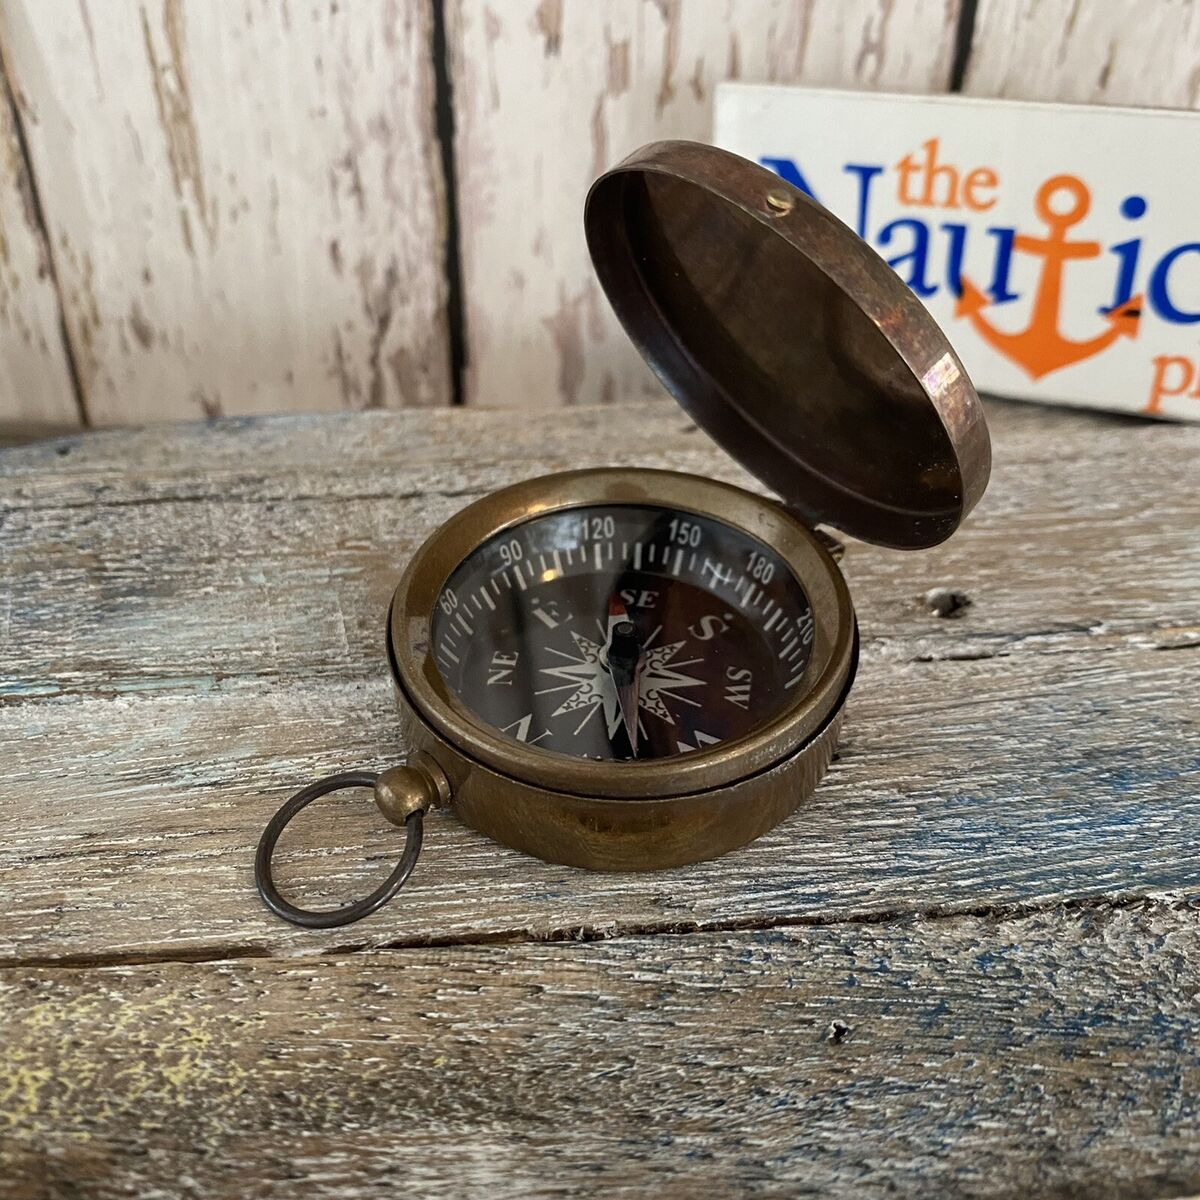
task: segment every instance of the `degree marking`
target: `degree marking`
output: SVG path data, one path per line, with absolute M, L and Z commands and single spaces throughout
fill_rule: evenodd
M 681 547 L 677 552 L 672 570 L 673 575 L 678 576 L 680 571 L 684 555 L 684 551 Z
M 642 541 L 635 542 L 634 551 L 634 568 L 640 571 L 642 563 Z
M 558 627 L 558 623 L 546 612 L 542 608 L 535 605 L 532 609 L 532 615 L 541 621 L 548 628 L 553 629 Z
M 457 612 L 454 617 L 459 623 L 467 634 L 469 635 L 473 633 L 473 626 L 462 616 L 461 612 Z
M 495 612 L 496 606 L 490 595 L 488 593 L 485 587 L 480 589 L 484 600 L 491 610 Z

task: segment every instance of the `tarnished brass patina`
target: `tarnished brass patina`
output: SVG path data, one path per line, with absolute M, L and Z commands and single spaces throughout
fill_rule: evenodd
M 406 855 L 389 884 L 354 908 L 347 920 L 377 907 L 386 888 L 410 871 L 426 808 L 447 801 L 462 820 L 496 840 L 552 861 L 601 870 L 650 870 L 713 858 L 757 837 L 794 811 L 818 784 L 834 752 L 859 653 L 856 616 L 840 569 L 841 544 L 816 527 L 825 523 L 859 539 L 897 548 L 926 548 L 948 538 L 982 496 L 990 471 L 990 444 L 980 400 L 949 343 L 923 306 L 879 256 L 831 214 L 771 172 L 712 146 L 663 141 L 641 149 L 596 181 L 587 199 L 584 227 L 596 274 L 630 337 L 675 399 L 719 444 L 780 498 L 780 503 L 724 484 L 670 472 L 617 467 L 546 476 L 509 487 L 468 507 L 435 532 L 414 556 L 395 591 L 388 621 L 388 649 L 410 756 L 408 766 L 377 776 L 345 775 L 307 788 L 277 815 L 259 851 L 269 883 L 270 851 L 283 824 L 323 788 L 369 784 L 386 815 L 409 829 Z M 444 681 L 430 645 L 437 603 L 451 575 L 491 538 L 537 516 L 597 505 L 655 506 L 715 519 L 768 545 L 802 584 L 813 611 L 811 653 L 791 697 L 747 732 L 684 754 L 610 762 L 552 752 L 505 734 L 477 716 Z M 276 912 L 301 924 L 343 924 L 339 914 L 304 914 L 264 887 L 259 888 Z
M 725 484 L 673 472 L 633 469 L 600 469 L 540 477 L 497 492 L 468 507 L 440 528 L 417 552 L 394 593 L 389 624 L 389 648 L 408 740 L 440 763 L 451 783 L 454 811 L 470 825 L 506 844 L 553 861 L 597 869 L 653 869 L 717 856 L 758 836 L 793 810 L 815 788 L 833 753 L 842 704 L 856 663 L 857 639 L 853 609 L 845 582 L 820 538 L 775 503 Z M 591 504 L 649 503 L 718 518 L 770 544 L 805 584 L 814 615 L 813 651 L 792 706 L 752 735 L 682 756 L 653 761 L 603 762 L 568 758 L 513 741 L 481 722 L 445 685 L 429 654 L 431 618 L 439 591 L 457 564 L 481 542 L 536 515 Z
M 878 254 L 828 211 L 771 172 L 730 153 L 695 143 L 661 142 L 642 148 L 595 182 L 588 197 L 584 224 L 596 273 L 629 336 L 677 401 L 721 446 L 812 525 L 827 524 L 868 542 L 905 549 L 931 546 L 950 536 L 984 493 L 990 470 L 990 442 L 979 398 L 950 343 L 923 305 Z

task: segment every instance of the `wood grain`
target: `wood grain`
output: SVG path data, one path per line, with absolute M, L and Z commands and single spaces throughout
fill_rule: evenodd
M 1200 6 L 1195 0 L 1157 0 L 1152 4 L 1131 0 L 1112 0 L 1106 3 L 1081 3 L 1077 0 L 980 0 L 964 89 L 969 94 L 1023 99 L 1192 108 L 1200 107 Z
M 399 573 L 416 546 L 450 515 L 490 489 L 546 471 L 606 462 L 675 468 L 755 486 L 670 404 L 651 410 L 576 410 L 546 426 L 503 413 L 385 414 L 128 432 L 30 447 L 0 456 L 0 510 L 6 554 L 0 562 L 0 700 L 198 689 L 246 675 L 273 681 L 382 677 L 382 617 Z M 908 555 L 853 544 L 846 559 L 870 657 L 961 658 L 1080 649 L 1183 645 L 1199 642 L 1200 500 L 1192 486 L 1200 429 L 1053 413 L 1020 405 L 994 405 L 992 419 L 997 464 L 988 494 L 964 533 L 933 551 Z M 952 620 L 933 617 L 921 597 L 938 586 L 962 589 L 975 602 Z
M 401 756 L 393 698 L 386 680 L 211 688 L 207 694 L 154 694 L 0 708 L 0 757 L 8 764 L 0 810 L 0 961 L 94 961 L 272 952 L 326 953 L 347 946 L 574 936 L 598 930 L 673 930 L 1042 903 L 1107 895 L 1195 894 L 1200 888 L 1200 741 L 1192 715 L 1196 652 L 1118 651 L 904 665 L 877 659 L 864 663 L 848 712 L 842 750 L 827 780 L 798 815 L 751 846 L 713 863 L 653 875 L 593 874 L 542 863 L 496 846 L 441 812 L 428 819 L 425 854 L 403 899 L 351 929 L 322 934 L 299 931 L 269 915 L 252 889 L 252 852 L 267 818 L 291 791 L 315 776 L 351 765 L 383 766 Z M 282 842 L 281 886 L 310 907 L 335 906 L 373 890 L 398 856 L 401 839 L 361 793 L 316 805 Z
M 1200 1186 L 1199 934 L 1195 909 L 1158 906 L 1112 911 L 1053 912 L 1009 920 L 980 917 L 553 945 L 455 948 L 302 960 L 150 965 L 124 969 L 11 971 L 0 974 L 0 1123 L 5 1197 L 183 1195 L 428 1196 L 784 1196 L 1143 1197 L 1177 1195 Z
M 710 138 L 713 86 L 724 78 L 921 91 L 942 90 L 949 79 L 958 5 L 956 0 L 918 0 L 900 5 L 874 0 L 628 0 L 512 0 L 500 6 L 482 0 L 456 0 L 447 6 L 454 98 L 456 166 L 467 345 L 467 403 L 548 407 L 662 394 L 620 330 L 591 274 L 582 232 L 582 202 L 593 177 L 645 142 L 663 138 Z
M 1193 474 L 1200 430 L 1006 405 L 992 407 L 997 466 L 993 487 L 966 529 L 939 550 L 910 556 L 852 544 L 844 561 L 862 620 L 864 651 L 840 764 L 803 814 L 751 848 L 723 861 L 661 876 L 596 876 L 544 865 L 500 849 L 438 815 L 411 896 L 348 934 L 301 934 L 268 917 L 251 890 L 250 853 L 266 815 L 299 782 L 344 764 L 384 765 L 401 754 L 382 644 L 383 613 L 404 560 L 426 533 L 481 491 L 546 469 L 616 458 L 739 479 L 730 462 L 674 411 L 571 410 L 547 432 L 502 412 L 407 413 L 300 418 L 114 433 L 4 452 L 0 465 L 6 557 L 0 567 L 0 756 L 10 763 L 0 808 L 0 956 L 11 961 L 316 949 L 358 943 L 562 935 L 583 928 L 651 929 L 931 910 L 1197 888 L 1200 746 L 1190 701 L 1200 635 L 1200 558 Z M 284 880 L 312 903 L 334 903 L 367 889 L 397 848 L 364 799 L 351 797 L 296 829 Z M 974 602 L 953 618 L 934 617 L 922 598 L 935 585 L 964 590 Z
M 55 5 L 16 0 L 0 9 L 0 37 L 25 120 L 88 416 L 96 425 L 271 411 L 442 404 L 449 400 L 444 278 L 444 196 L 433 126 L 433 73 L 429 0 L 361 5 L 260 3 L 185 6 L 181 2 Z
M 61 315 L 49 252 L 30 173 L 21 148 L 17 120 L 3 60 L 0 53 L 0 435 L 17 436 L 79 427 L 80 416 L 61 326 Z

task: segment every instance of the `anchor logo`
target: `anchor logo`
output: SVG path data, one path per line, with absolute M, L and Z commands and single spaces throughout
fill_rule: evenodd
M 963 276 L 954 316 L 966 318 L 985 341 L 1025 370 L 1033 380 L 1100 353 L 1121 337 L 1137 337 L 1143 297 L 1137 295 L 1107 313 L 1108 330 L 1092 338 L 1077 342 L 1062 335 L 1058 327 L 1063 276 L 1067 262 L 1097 257 L 1101 251 L 1100 242 L 1067 241 L 1067 231 L 1087 216 L 1091 203 L 1090 191 L 1080 179 L 1067 174 L 1050 177 L 1040 187 L 1035 198 L 1035 211 L 1048 230 L 1046 238 L 1020 234 L 1013 239 L 1015 249 L 1045 259 L 1028 327 L 1012 334 L 994 327 L 983 312 L 993 303 L 986 294 Z M 1060 193 L 1068 198 L 1068 207 L 1061 213 L 1054 210 L 1055 199 Z

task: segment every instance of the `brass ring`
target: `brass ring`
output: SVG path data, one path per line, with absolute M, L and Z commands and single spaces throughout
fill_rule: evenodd
M 258 844 L 255 861 L 255 875 L 258 892 L 269 909 L 284 920 L 306 928 L 332 928 L 352 923 L 375 912 L 395 896 L 411 875 L 421 851 L 423 839 L 423 811 L 413 811 L 405 821 L 406 841 L 398 864 L 386 881 L 375 891 L 363 899 L 332 910 L 306 910 L 293 905 L 281 895 L 275 886 L 272 874 L 272 857 L 277 842 L 287 824 L 304 808 L 317 798 L 338 790 L 353 787 L 373 788 L 379 776 L 372 772 L 354 771 L 329 776 L 315 782 L 294 795 L 280 807 L 265 828 Z

